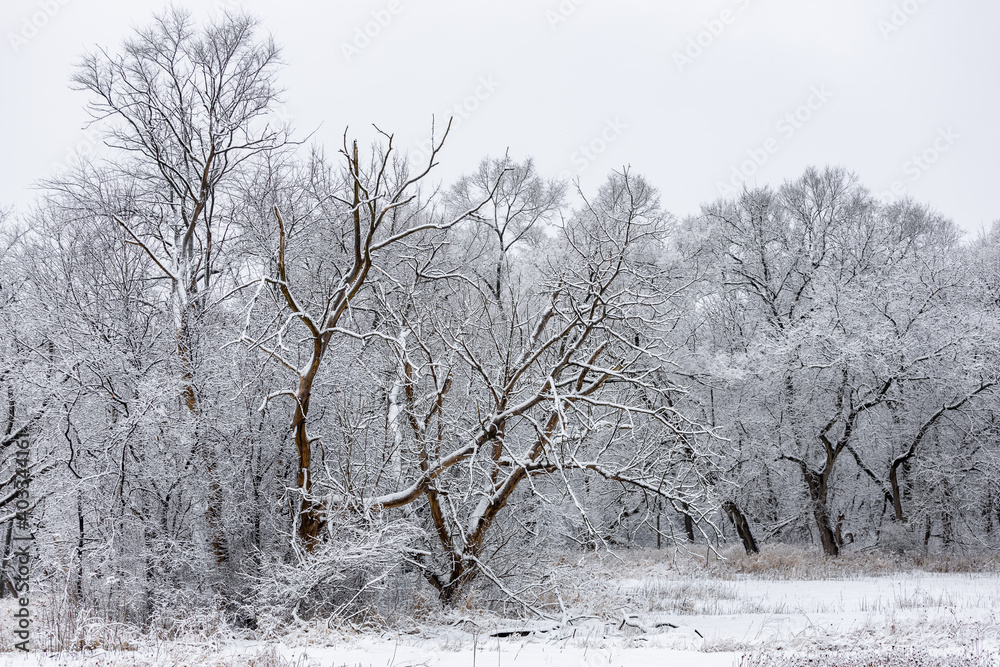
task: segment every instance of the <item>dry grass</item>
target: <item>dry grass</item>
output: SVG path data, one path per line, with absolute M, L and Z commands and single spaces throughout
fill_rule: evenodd
M 827 557 L 816 548 L 776 544 L 763 546 L 761 554 L 748 555 L 741 547 L 728 547 L 716 554 L 707 551 L 681 550 L 670 558 L 676 571 L 686 574 L 695 574 L 699 571 L 719 579 L 750 578 L 769 580 L 823 580 L 886 576 L 917 571 L 933 573 L 1000 573 L 1000 553 L 986 551 L 963 554 L 901 554 L 876 550 L 846 552 L 835 558 Z

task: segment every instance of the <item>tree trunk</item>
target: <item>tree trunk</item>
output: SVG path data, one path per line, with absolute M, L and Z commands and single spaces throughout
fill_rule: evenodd
M 839 547 L 837 543 L 836 536 L 830 522 L 827 504 L 827 484 L 826 475 L 807 470 L 802 470 L 809 490 L 813 516 L 819 533 L 822 546 L 825 554 L 834 557 L 839 556 Z
M 76 576 L 76 600 L 77 604 L 82 604 L 83 598 L 84 563 L 83 564 L 85 543 L 84 518 L 82 503 L 82 493 L 77 492 L 77 501 L 78 537 L 76 552 L 77 567 Z
M 201 417 L 198 393 L 195 386 L 194 367 L 194 345 L 190 325 L 193 307 L 188 304 L 183 292 L 174 296 L 180 301 L 181 311 L 177 334 L 178 340 L 177 347 L 181 368 L 183 402 L 193 422 L 194 449 L 200 453 L 208 487 L 208 494 L 205 518 L 208 528 L 213 555 L 218 571 L 228 560 L 228 546 L 222 524 L 222 492 L 216 468 L 216 454 L 212 443 L 202 440 Z
M 323 518 L 323 508 L 312 498 L 311 459 L 311 442 L 306 429 L 308 411 L 314 373 L 309 373 L 300 379 L 298 395 L 292 422 L 293 435 L 298 455 L 298 466 L 296 478 L 296 485 L 302 497 L 297 519 L 298 526 L 297 535 L 307 551 L 311 551 L 319 541 L 325 524 Z M 313 367 L 318 367 L 318 363 L 314 363 Z
M 475 570 L 467 570 L 464 562 L 460 557 L 453 560 L 453 566 L 450 573 L 448 583 L 443 585 L 439 592 L 439 596 L 440 600 L 445 607 L 452 607 L 456 603 L 459 596 L 467 584 L 471 582 L 475 575 Z
M 941 534 L 942 540 L 943 547 L 950 547 L 955 538 L 955 534 L 953 522 L 953 515 L 951 511 L 951 491 L 950 486 L 946 480 L 943 485 L 943 497 L 944 505 L 941 512 L 941 520 L 942 530 Z
M 694 522 L 689 511 L 689 505 L 686 503 L 681 503 L 684 527 L 688 542 L 693 544 L 695 540 Z
M 898 465 L 894 462 L 890 468 L 889 475 L 893 505 L 894 515 L 896 521 L 904 524 L 907 520 L 903 513 L 901 502 L 901 493 L 898 478 Z
M 752 533 L 750 525 L 748 521 L 739 508 L 736 503 L 730 500 L 723 503 L 723 508 L 732 522 L 742 542 L 747 554 L 755 554 L 760 553 L 760 549 L 756 540 Z
M 8 573 L 8 569 L 10 557 L 14 520 L 8 522 L 7 531 L 4 542 L 2 557 L 0 560 L 0 598 L 4 597 L 7 590 L 9 590 L 12 596 L 17 597 L 13 584 L 10 580 Z

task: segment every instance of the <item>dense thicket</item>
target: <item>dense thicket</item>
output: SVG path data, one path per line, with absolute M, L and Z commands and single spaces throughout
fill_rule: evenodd
M 749 552 L 769 541 L 812 542 L 829 554 L 875 546 L 892 549 L 994 548 L 1000 541 L 997 451 L 1000 230 L 964 243 L 955 224 L 916 202 L 882 203 L 842 168 L 810 169 L 793 181 L 709 203 L 699 215 L 678 221 L 663 209 L 655 187 L 625 168 L 591 194 L 539 174 L 530 159 L 487 158 L 452 186 L 430 187 L 445 132 L 438 133 L 428 162 L 413 164 L 387 133 L 367 149 L 346 138 L 335 155 L 302 150 L 275 116 L 278 50 L 247 17 L 228 16 L 202 29 L 175 10 L 138 32 L 119 49 L 87 55 L 74 78 L 107 136 L 107 153 L 52 182 L 31 212 L 5 218 L 0 256 L 0 516 L 5 594 L 11 592 L 11 535 L 17 520 L 16 442 L 29 444 L 32 506 L 26 525 L 36 534 L 38 583 L 79 605 L 129 622 L 173 626 L 179 614 L 216 610 L 251 626 L 297 616 L 370 612 L 390 579 L 458 605 L 472 590 L 527 610 L 546 603 L 546 555 L 561 550 L 739 540 Z

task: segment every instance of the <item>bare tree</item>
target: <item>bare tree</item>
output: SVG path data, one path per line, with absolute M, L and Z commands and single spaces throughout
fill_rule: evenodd
M 398 361 L 388 419 L 391 436 L 386 443 L 385 470 L 367 477 L 377 483 L 341 485 L 349 494 L 345 501 L 365 512 L 402 508 L 425 518 L 433 540 L 432 552 L 415 559 L 446 602 L 455 602 L 474 578 L 482 574 L 511 596 L 489 557 L 516 533 L 530 497 L 552 504 L 543 488 L 561 489 L 587 526 L 591 509 L 584 505 L 576 480 L 594 475 L 689 508 L 704 520 L 710 504 L 705 499 L 712 454 L 697 442 L 704 429 L 685 418 L 672 404 L 684 389 L 665 379 L 662 369 L 670 364 L 670 351 L 662 338 L 673 317 L 672 298 L 677 286 L 658 259 L 670 226 L 652 188 L 642 179 L 625 172 L 613 175 L 595 199 L 553 231 L 555 238 L 532 253 L 512 255 L 502 277 L 503 299 L 498 300 L 492 284 L 474 278 L 477 267 L 493 265 L 494 255 L 471 257 L 462 253 L 440 266 L 438 275 L 407 286 L 410 303 L 391 308 L 393 331 L 381 337 Z M 474 227 L 457 236 L 453 249 L 480 251 L 477 244 L 463 242 L 479 233 Z M 512 528 L 501 530 L 507 508 Z
M 171 8 L 123 44 L 120 54 L 101 49 L 85 56 L 72 81 L 93 96 L 89 109 L 95 121 L 105 122 L 107 143 L 116 154 L 114 160 L 81 172 L 75 179 L 54 185 L 71 196 L 75 206 L 122 228 L 129 242 L 144 251 L 160 277 L 169 287 L 166 294 L 172 314 L 184 401 L 192 424 L 191 451 L 201 458 L 210 490 L 207 513 L 217 563 L 228 559 L 221 521 L 221 502 L 215 449 L 203 440 L 196 372 L 200 321 L 209 305 L 208 298 L 222 272 L 218 258 L 231 233 L 231 212 L 235 206 L 226 197 L 231 180 L 249 159 L 278 150 L 287 143 L 286 128 L 267 123 L 278 94 L 275 79 L 280 53 L 272 40 L 257 37 L 257 21 L 247 16 L 226 13 L 216 22 L 197 29 L 187 12 Z
M 486 252 L 495 257 L 495 264 L 490 274 L 482 277 L 498 301 L 502 298 L 502 289 L 507 281 L 508 253 L 519 243 L 537 241 L 538 237 L 552 221 L 553 216 L 559 213 L 563 202 L 565 185 L 555 181 L 545 181 L 538 174 L 530 158 L 519 164 L 508 156 L 497 159 L 484 158 L 475 172 L 460 179 L 448 193 L 457 208 L 468 209 L 485 200 L 485 204 L 474 218 L 480 222 L 491 246 L 496 245 Z
M 775 192 L 767 189 L 746 192 L 738 198 L 707 207 L 704 220 L 717 233 L 720 270 L 715 279 L 720 292 L 708 301 L 713 310 L 715 336 L 735 364 L 726 372 L 740 380 L 722 383 L 749 390 L 750 394 L 719 392 L 722 402 L 742 406 L 734 440 L 765 446 L 800 471 L 809 512 L 825 553 L 837 556 L 843 543 L 838 537 L 843 516 L 834 521 L 832 492 L 840 462 L 849 457 L 886 503 L 899 504 L 899 486 L 870 463 L 879 455 L 880 427 L 906 433 L 903 424 L 885 425 L 883 416 L 895 409 L 921 417 L 910 440 L 886 467 L 896 472 L 935 422 L 992 384 L 989 373 L 946 400 L 931 409 L 920 396 L 941 391 L 949 367 L 956 367 L 955 354 L 974 329 L 942 325 L 954 321 L 954 306 L 963 289 L 947 253 L 957 247 L 953 224 L 910 203 L 882 207 L 842 169 L 812 170 Z
M 418 186 L 432 169 L 448 131 L 434 145 L 427 165 L 412 176 L 406 163 L 396 158 L 393 136 L 381 132 L 384 144 L 375 146 L 369 160 L 362 163 L 356 140 L 349 147 L 346 137 L 341 152 L 344 167 L 333 180 L 321 184 L 311 215 L 330 228 L 327 239 L 337 260 L 328 267 L 323 280 L 308 296 L 299 288 L 288 249 L 289 230 L 281 211 L 274 209 L 278 232 L 275 274 L 264 278 L 259 285 L 274 288 L 281 308 L 292 315 L 275 329 L 259 334 L 248 329 L 243 340 L 265 352 L 298 378 L 293 389 L 275 392 L 271 397 L 288 396 L 293 402 L 290 428 L 297 455 L 296 489 L 299 495 L 296 519 L 298 537 L 307 550 L 311 550 L 323 533 L 325 506 L 313 496 L 313 440 L 308 431 L 314 386 L 333 340 L 339 336 L 360 334 L 340 325 L 371 276 L 380 270 L 415 237 L 446 230 L 475 213 L 485 202 L 479 202 L 466 210 L 443 217 L 419 196 Z M 283 343 L 293 322 L 304 328 L 306 359 L 300 365 L 284 353 Z

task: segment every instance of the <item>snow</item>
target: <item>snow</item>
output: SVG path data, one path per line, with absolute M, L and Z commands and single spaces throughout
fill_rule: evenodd
M 380 643 L 372 641 L 356 642 L 343 646 L 283 651 L 288 666 L 318 665 L 336 667 L 407 667 L 421 665 L 430 667 L 509 666 L 578 665 L 582 667 L 603 666 L 661 667 L 666 664 L 672 667 L 732 667 L 735 654 L 636 648 L 571 648 L 528 642 L 495 641 L 491 644 L 455 649 L 439 646 L 428 647 L 401 645 L 393 641 Z M 122 655 L 119 663 L 111 653 L 98 651 L 86 656 L 42 656 L 37 654 L 0 658 L 0 665 L 13 667 L 58 666 L 72 667 L 143 664 L 164 665 L 185 664 L 176 662 L 178 658 L 194 666 L 204 657 L 194 652 L 166 655 L 161 652 L 159 659 L 151 654 L 144 657 L 149 663 Z M 211 665 L 241 664 L 237 659 L 258 652 L 243 646 L 237 651 L 230 647 L 212 656 Z
M 1000 576 L 993 574 L 942 574 L 912 573 L 852 579 L 771 581 L 751 578 L 731 580 L 679 576 L 674 571 L 667 576 L 652 575 L 605 581 L 606 590 L 592 589 L 594 598 L 577 603 L 581 610 L 588 602 L 607 605 L 583 615 L 553 623 L 467 617 L 455 624 L 419 624 L 390 633 L 302 632 L 285 637 L 280 643 L 230 640 L 217 643 L 151 642 L 133 654 L 92 651 L 79 654 L 3 654 L 0 667 L 210 664 L 225 667 L 254 664 L 263 667 L 401 667 L 421 665 L 429 667 L 580 665 L 706 667 L 736 665 L 744 652 L 822 653 L 900 646 L 920 647 L 944 656 L 968 648 L 994 654 L 1000 646 L 997 612 L 1000 607 Z M 492 632 L 534 630 L 525 636 L 491 637 Z

